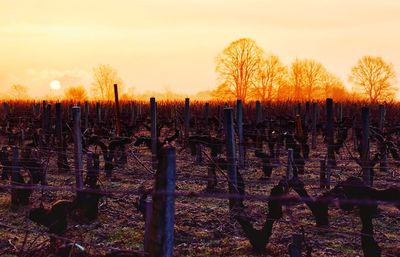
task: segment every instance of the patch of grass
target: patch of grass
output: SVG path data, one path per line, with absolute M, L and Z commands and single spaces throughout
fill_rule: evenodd
M 143 247 L 143 236 L 144 236 L 142 231 L 138 231 L 133 228 L 126 227 L 122 227 L 124 228 L 114 230 L 110 235 L 109 239 L 113 242 L 117 241 L 122 242 L 128 247 L 131 248 L 139 248 Z

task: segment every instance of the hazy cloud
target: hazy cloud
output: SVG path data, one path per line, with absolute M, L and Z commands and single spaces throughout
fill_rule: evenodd
M 69 86 L 83 85 L 88 88 L 90 87 L 91 79 L 91 73 L 85 70 L 67 70 L 45 69 L 41 70 L 30 68 L 18 73 L 14 73 L 10 74 L 1 81 L 3 92 L 7 92 L 8 88 L 13 84 L 21 84 L 29 87 L 29 94 L 34 97 L 38 97 L 51 92 L 49 85 L 52 80 L 57 80 L 61 82 L 62 87 L 59 93 L 62 93 L 62 90 Z

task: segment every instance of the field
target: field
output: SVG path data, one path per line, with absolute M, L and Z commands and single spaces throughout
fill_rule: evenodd
M 397 116 L 400 106 L 393 104 L 382 106 L 360 103 L 334 103 L 330 102 L 306 103 L 281 102 L 273 103 L 243 103 L 201 102 L 186 101 L 154 102 L 101 103 L 91 102 L 81 103 L 79 111 L 71 102 L 54 103 L 14 102 L 3 103 L 0 115 L 0 162 L 2 170 L 0 189 L 0 256 L 159 256 L 171 249 L 175 256 L 400 256 L 400 206 L 398 141 L 400 120 Z M 153 208 L 149 208 L 146 199 L 152 195 Z M 166 221 L 174 223 L 172 230 Z

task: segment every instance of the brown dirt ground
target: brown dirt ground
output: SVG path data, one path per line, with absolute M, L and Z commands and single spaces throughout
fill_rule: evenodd
M 239 225 L 229 217 L 228 201 L 223 199 L 177 197 L 176 203 L 174 256 L 287 256 L 287 249 L 293 233 L 298 233 L 304 228 L 307 242 L 313 249 L 312 256 L 362 256 L 360 237 L 357 233 L 361 232 L 361 223 L 355 210 L 347 214 L 336 207 L 330 207 L 330 230 L 316 230 L 314 220 L 308 208 L 303 204 L 284 207 L 284 217 L 275 225 L 265 254 L 254 254 Z M 133 205 L 137 198 L 137 195 L 115 195 L 101 200 L 99 220 L 91 224 L 83 225 L 71 221 L 65 236 L 78 242 L 92 254 L 104 253 L 112 248 L 143 250 L 144 223 L 141 215 Z M 382 206 L 380 216 L 374 220 L 375 239 L 382 249 L 382 256 L 400 256 L 400 223 L 399 210 L 389 206 Z M 206 183 L 207 169 L 206 165 L 194 165 L 193 159 L 186 150 L 177 153 L 177 192 L 198 191 L 204 190 Z M 130 156 L 127 167 L 115 169 L 112 179 L 108 179 L 101 173 L 101 182 L 103 189 L 137 189 L 144 181 L 151 181 L 152 176 Z M 272 181 L 259 181 L 262 174 L 260 162 L 250 153 L 250 164 L 242 172 L 246 185 L 246 193 L 269 195 L 270 189 L 285 172 L 284 166 L 274 170 Z M 18 228 L 25 228 L 46 231 L 26 218 L 29 207 L 21 208 L 14 212 L 9 209 L 9 191 L 1 191 L 0 196 L 0 222 Z M 325 147 L 320 141 L 317 151 L 311 150 L 310 159 L 315 160 L 306 164 L 306 173 L 302 178 L 310 195 L 315 196 L 323 192 L 319 187 L 319 159 L 324 156 Z M 14 256 L 24 241 L 25 232 L 20 230 L 0 227 L 0 256 Z M 334 186 L 339 178 L 343 179 L 350 175 L 359 175 L 360 169 L 357 164 L 339 160 L 350 158 L 343 148 L 338 160 L 338 168 L 331 179 Z M 56 173 L 56 155 L 52 154 L 49 166 L 49 185 L 73 186 L 75 180 L 73 174 L 61 175 Z M 267 209 L 267 203 L 262 201 L 248 201 L 244 202 L 258 226 L 262 225 Z M 390 175 L 377 171 L 375 187 L 385 188 L 391 185 L 399 185 L 400 179 L 397 171 L 395 179 Z M 73 194 L 68 192 L 46 192 L 42 197 L 46 206 L 59 199 L 72 199 Z M 149 167 L 151 157 L 146 148 L 140 148 L 139 158 Z M 46 245 L 47 236 L 39 236 L 34 244 L 38 247 Z M 31 199 L 32 206 L 38 206 L 41 193 L 36 191 Z M 227 185 L 225 179 L 219 175 L 219 188 L 222 192 L 226 191 Z M 31 245 L 36 235 L 29 232 L 26 246 Z M 399 170 L 393 165 L 389 165 L 393 169 Z M 282 164 L 286 158 L 282 155 Z M 71 150 L 69 160 L 72 160 Z M 9 242 L 15 245 L 10 247 Z

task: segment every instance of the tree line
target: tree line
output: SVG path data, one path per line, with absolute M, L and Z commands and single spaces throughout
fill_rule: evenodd
M 352 69 L 348 79 L 353 85 L 353 91 L 348 90 L 337 76 L 328 71 L 321 63 L 311 59 L 295 59 L 289 67 L 283 64 L 277 55 L 267 54 L 258 46 L 255 41 L 249 38 L 242 38 L 231 43 L 216 59 L 216 71 L 219 76 L 219 86 L 211 93 L 214 97 L 219 98 L 249 100 L 257 100 L 266 101 L 285 100 L 308 101 L 329 98 L 340 100 L 355 100 L 368 98 L 371 102 L 389 101 L 394 99 L 396 91 L 394 87 L 396 76 L 392 64 L 388 64 L 381 57 L 363 56 Z

